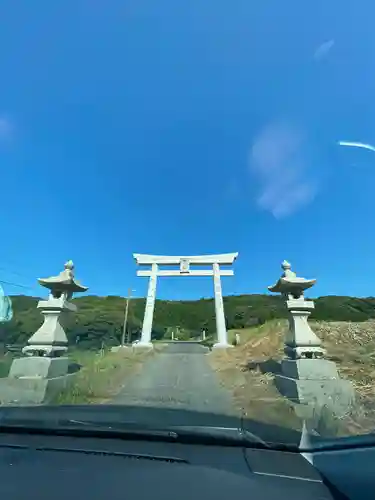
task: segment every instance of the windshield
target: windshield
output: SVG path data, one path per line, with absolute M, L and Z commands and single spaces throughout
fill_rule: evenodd
M 0 155 L 2 170 L 3 239 L 0 249 L 0 411 L 12 407 L 12 415 L 30 406 L 76 409 L 83 406 L 91 411 L 89 422 L 102 421 L 152 427 L 195 426 L 220 429 L 243 428 L 269 442 L 289 443 L 305 431 L 310 436 L 339 440 L 349 436 L 369 436 L 375 425 L 375 328 L 373 206 L 375 175 L 373 17 L 372 2 L 272 0 L 262 1 L 98 1 L 32 2 L 3 0 L 1 7 Z

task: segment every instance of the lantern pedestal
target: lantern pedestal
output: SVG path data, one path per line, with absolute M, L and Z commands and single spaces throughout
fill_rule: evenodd
M 294 403 L 297 416 L 304 418 L 311 418 L 316 414 L 318 410 L 327 407 L 338 417 L 343 417 L 353 405 L 355 400 L 354 388 L 349 380 L 341 379 L 338 374 L 336 364 L 331 361 L 323 359 L 302 359 L 294 360 L 284 359 L 281 364 L 281 374 L 275 375 L 275 384 L 280 393 Z

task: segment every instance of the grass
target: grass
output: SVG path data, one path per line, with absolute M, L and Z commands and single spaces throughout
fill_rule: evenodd
M 74 382 L 56 398 L 55 404 L 86 404 L 84 403 L 100 404 L 105 403 L 119 392 L 129 378 L 140 372 L 144 363 L 152 355 L 155 350 L 151 351 L 139 349 L 128 349 L 119 350 L 118 352 L 106 352 L 74 351 L 70 356 L 73 362 L 80 364 L 83 368 L 75 375 Z
M 359 323 L 351 322 L 316 322 L 313 326 L 315 331 L 322 340 L 324 346 L 327 350 L 327 358 L 336 362 L 340 376 L 350 380 L 356 389 L 356 405 L 354 409 L 345 419 L 345 424 L 352 434 L 368 432 L 373 432 L 375 420 L 375 321 L 371 320 Z
M 293 428 L 300 428 L 300 422 L 294 414 L 292 403 L 279 393 L 274 384 L 274 374 L 279 362 L 284 356 L 283 349 L 284 337 L 287 326 L 286 320 L 276 320 L 257 327 L 229 332 L 229 342 L 233 339 L 236 333 L 240 334 L 241 344 L 231 349 L 214 351 L 209 354 L 210 364 L 218 374 L 222 384 L 231 391 L 236 406 L 249 418 L 271 424 L 287 426 Z M 317 322 L 311 321 L 310 325 L 320 338 L 327 351 L 326 357 L 337 364 L 340 377 L 350 379 L 356 390 L 356 406 L 340 422 L 340 431 L 344 434 L 355 434 L 369 432 L 374 428 L 375 412 L 375 321 L 368 321 L 361 323 L 339 322 Z
M 276 353 L 276 358 L 282 358 L 282 350 L 278 340 L 278 332 L 281 337 L 285 327 L 285 321 L 272 321 L 263 325 L 246 329 L 228 331 L 228 342 L 234 340 L 236 333 L 240 333 L 240 344 L 232 349 L 215 350 L 211 352 L 209 358 L 211 366 L 218 374 L 222 384 L 231 391 L 235 406 L 248 418 L 270 424 L 279 425 L 284 425 L 291 428 L 300 429 L 300 422 L 294 412 L 292 404 L 285 398 L 280 395 L 273 383 L 273 373 L 264 373 L 257 367 L 257 363 L 271 359 Z

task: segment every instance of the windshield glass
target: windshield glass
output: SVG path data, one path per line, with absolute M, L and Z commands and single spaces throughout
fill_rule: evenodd
M 261 2 L 212 0 L 198 1 L 35 2 L 3 0 L 1 7 L 0 155 L 2 170 L 3 239 L 0 249 L 0 411 L 12 406 L 12 415 L 30 406 L 77 409 L 81 405 L 93 412 L 86 419 L 153 427 L 193 426 L 246 429 L 269 442 L 290 442 L 304 430 L 311 436 L 338 440 L 349 436 L 370 435 L 375 423 L 374 363 L 375 359 L 375 263 L 372 225 L 375 172 L 374 100 L 372 90 L 374 29 L 372 2 L 271 0 Z

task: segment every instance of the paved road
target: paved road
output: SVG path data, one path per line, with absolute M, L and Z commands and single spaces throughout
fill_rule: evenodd
M 215 374 L 210 367 L 206 357 L 207 349 L 200 344 L 178 342 L 169 344 L 166 348 L 149 359 L 143 367 L 140 373 L 130 380 L 118 395 L 113 399 L 112 403 L 119 405 L 141 406 L 171 408 L 178 410 L 190 410 L 198 412 L 208 412 L 213 414 L 232 415 L 236 413 L 233 409 L 230 393 L 220 385 Z

